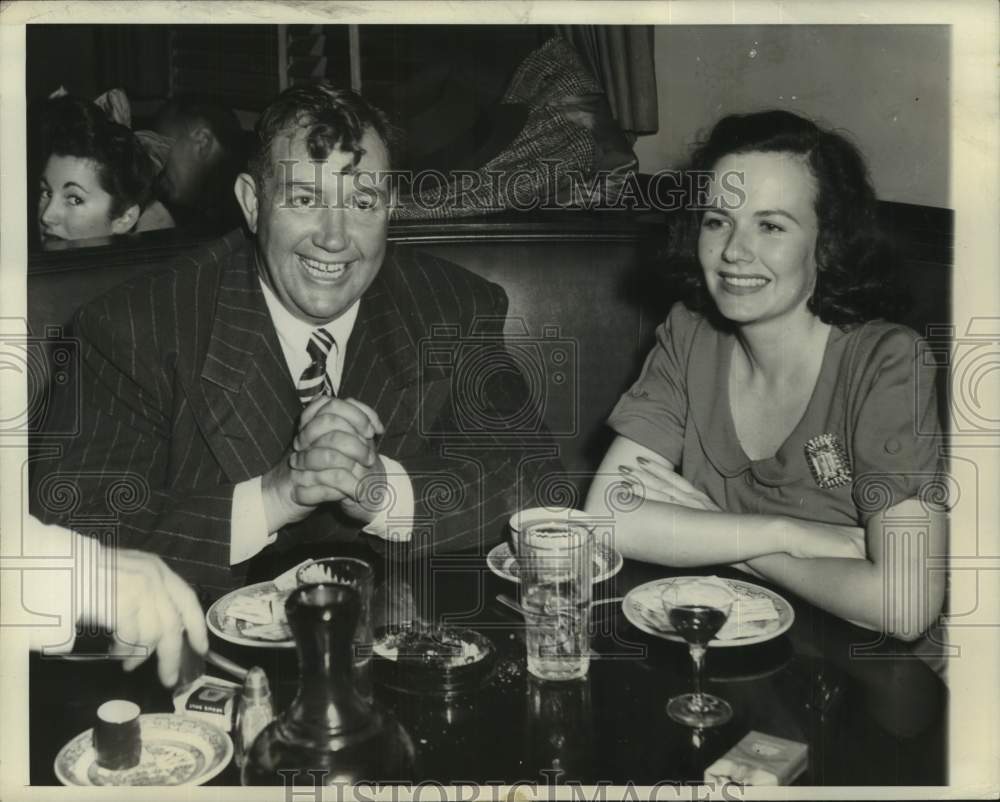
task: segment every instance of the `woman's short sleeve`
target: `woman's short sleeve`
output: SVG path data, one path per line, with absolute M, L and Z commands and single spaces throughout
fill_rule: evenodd
M 679 465 L 682 455 L 688 406 L 687 363 L 696 328 L 700 318 L 680 304 L 675 304 L 666 321 L 656 329 L 656 343 L 648 356 L 638 379 L 616 404 L 608 420 L 608 425 L 619 434 L 643 445 L 660 454 L 674 465 Z
M 906 499 L 917 497 L 929 502 L 938 502 L 945 496 L 940 450 L 942 440 L 936 393 L 934 385 L 938 369 L 932 355 L 915 333 L 902 327 L 893 326 L 879 334 L 856 378 L 854 411 L 851 416 L 855 423 L 852 440 L 854 475 L 853 497 L 862 521 Z

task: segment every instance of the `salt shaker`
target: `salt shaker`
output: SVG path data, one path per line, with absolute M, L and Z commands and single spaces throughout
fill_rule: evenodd
M 270 690 L 266 675 L 261 667 L 251 667 L 245 680 L 236 715 L 235 733 L 236 737 L 235 761 L 237 766 L 242 766 L 246 754 L 259 733 L 273 720 L 274 714 Z

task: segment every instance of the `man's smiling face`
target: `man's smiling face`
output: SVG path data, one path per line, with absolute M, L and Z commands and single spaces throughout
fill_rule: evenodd
M 249 175 L 240 175 L 236 191 L 251 231 L 255 233 L 258 267 L 261 276 L 288 311 L 299 319 L 318 326 L 338 318 L 362 296 L 377 275 L 385 256 L 389 209 L 388 194 L 375 178 L 389 171 L 389 153 L 377 134 L 368 129 L 359 143 L 364 153 L 355 166 L 353 152 L 334 148 L 324 162 L 310 159 L 306 143 L 306 129 L 297 129 L 291 136 L 277 136 L 272 145 L 272 167 L 262 193 Z

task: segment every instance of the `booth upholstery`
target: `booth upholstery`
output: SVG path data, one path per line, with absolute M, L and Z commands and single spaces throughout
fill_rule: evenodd
M 451 222 L 409 221 L 391 225 L 390 238 L 399 247 L 420 248 L 469 269 L 503 286 L 510 300 L 506 329 L 509 352 L 526 374 L 555 439 L 576 494 L 583 492 L 611 437 L 603 422 L 616 400 L 634 378 L 653 341 L 653 332 L 677 297 L 660 259 L 665 241 L 664 215 L 657 213 L 559 211 L 510 214 Z M 52 373 L 66 370 L 54 353 L 71 333 L 68 326 L 75 308 L 142 271 L 161 270 L 180 254 L 205 241 L 168 230 L 125 238 L 105 247 L 31 254 L 28 273 L 28 327 L 38 362 L 44 361 L 48 371 L 29 371 L 30 425 L 38 440 L 45 440 L 45 395 Z M 949 210 L 885 203 L 880 206 L 888 230 L 901 247 L 914 303 L 902 322 L 933 338 L 949 338 L 952 249 L 952 216 Z M 568 503 L 583 503 L 580 495 Z

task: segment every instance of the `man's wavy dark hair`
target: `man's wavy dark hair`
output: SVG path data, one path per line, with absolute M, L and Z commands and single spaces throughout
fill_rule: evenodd
M 383 112 L 353 91 L 336 87 L 329 80 L 293 86 L 282 92 L 266 109 L 255 127 L 255 146 L 248 165 L 249 172 L 261 189 L 273 173 L 272 146 L 276 138 L 298 129 L 307 129 L 306 144 L 311 159 L 325 161 L 334 149 L 353 152 L 355 166 L 365 153 L 360 143 L 366 132 L 370 130 L 377 134 L 387 149 L 391 160 L 398 135 Z
M 155 168 L 147 153 L 130 129 L 110 120 L 102 110 L 92 103 L 68 96 L 47 101 L 43 113 L 41 136 L 46 160 L 50 155 L 69 156 L 87 160 L 95 164 L 99 184 L 111 197 L 110 216 L 117 218 L 133 205 L 145 208 L 151 197 Z
M 865 162 L 858 149 L 841 134 L 824 130 L 811 121 L 790 112 L 775 110 L 724 117 L 715 125 L 707 139 L 695 146 L 687 169 L 690 177 L 712 170 L 724 156 L 753 152 L 798 154 L 803 157 L 817 183 L 816 211 L 818 222 L 816 250 L 817 274 L 816 285 L 808 304 L 809 310 L 827 324 L 843 326 L 881 318 L 897 320 L 908 304 L 898 276 L 898 256 L 879 228 L 876 211 L 877 205 Z M 709 295 L 697 256 L 698 237 L 703 211 L 693 193 L 685 210 L 673 216 L 667 262 L 673 274 L 681 277 L 686 294 L 685 303 L 692 309 L 717 318 L 714 302 Z M 688 187 L 698 183 L 689 179 Z

